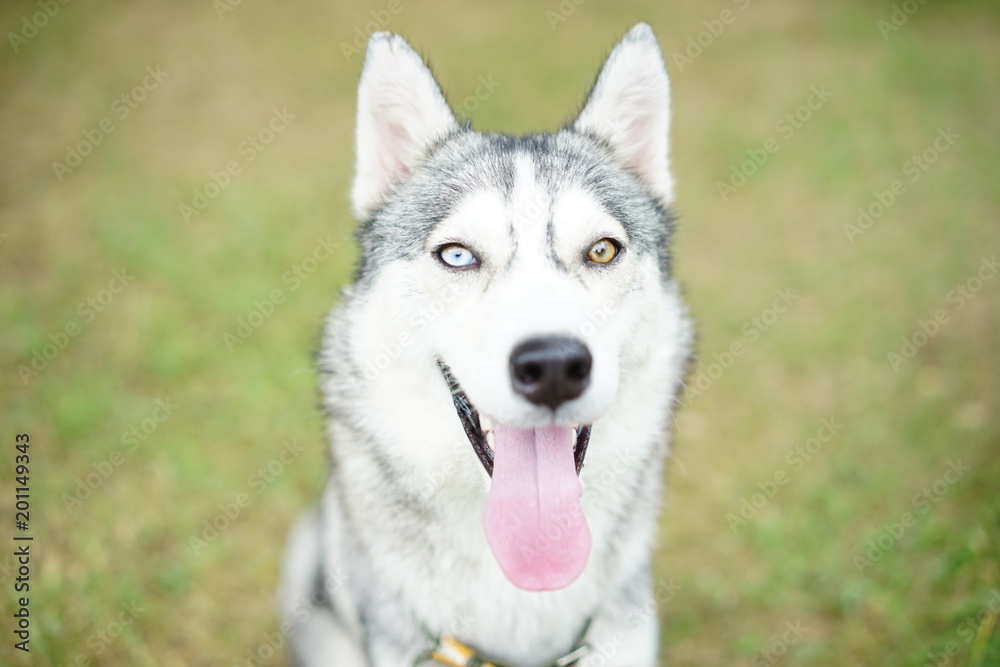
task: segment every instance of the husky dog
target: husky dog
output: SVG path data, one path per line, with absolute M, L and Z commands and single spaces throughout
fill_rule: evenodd
M 301 518 L 292 532 L 279 599 L 294 660 L 300 665 L 350 667 L 404 667 L 427 664 L 535 667 L 558 665 L 650 667 L 657 663 L 658 642 L 651 560 L 658 520 L 671 412 L 691 354 L 692 328 L 670 267 L 672 179 L 668 170 L 669 84 L 656 38 L 648 25 L 638 24 L 613 48 L 577 118 L 556 133 L 519 136 L 480 133 L 457 121 L 428 67 L 400 36 L 375 33 L 368 44 L 358 95 L 356 176 L 351 194 L 362 254 L 355 280 L 327 319 L 319 361 L 331 449 L 329 479 L 319 509 Z

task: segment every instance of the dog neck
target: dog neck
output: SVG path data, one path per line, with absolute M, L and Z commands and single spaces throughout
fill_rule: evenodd
M 428 662 L 436 663 L 450 667 L 515 667 L 515 666 L 488 660 L 477 654 L 475 650 L 452 637 L 442 637 L 437 640 L 437 645 L 419 656 L 414 663 L 413 667 L 417 667 Z M 593 650 L 590 645 L 584 641 L 592 620 L 588 618 L 573 648 L 570 652 L 547 663 L 546 667 L 573 667 Z

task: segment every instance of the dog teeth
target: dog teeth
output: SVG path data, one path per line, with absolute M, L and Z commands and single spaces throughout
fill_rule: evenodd
M 480 423 L 481 427 L 484 432 L 493 430 L 495 426 L 494 420 L 488 416 L 484 415 L 480 415 Z
M 487 444 L 491 450 L 495 451 L 495 440 L 493 430 L 488 430 L 490 431 L 485 431 L 485 437 Z

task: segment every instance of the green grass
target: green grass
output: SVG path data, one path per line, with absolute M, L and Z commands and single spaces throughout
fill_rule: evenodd
M 1000 584 L 1000 354 L 1000 277 L 988 281 L 959 308 L 947 296 L 1000 249 L 1000 199 L 995 161 L 1000 151 L 1000 13 L 992 3 L 930 1 L 885 40 L 875 22 L 892 14 L 892 3 L 730 3 L 582 3 L 551 30 L 544 10 L 558 11 L 558 2 L 477 4 L 408 1 L 389 24 L 430 57 L 453 102 L 472 94 L 482 74 L 502 83 L 471 115 L 476 128 L 519 132 L 555 128 L 571 115 L 609 47 L 637 19 L 652 23 L 667 56 L 674 96 L 672 165 L 678 178 L 677 270 L 699 324 L 701 361 L 691 381 L 736 340 L 746 351 L 680 411 L 656 576 L 680 588 L 660 609 L 664 653 L 673 665 L 923 665 L 951 650 L 950 665 L 1000 665 L 1000 628 L 972 642 L 981 611 Z M 278 627 L 272 604 L 285 533 L 296 513 L 319 497 L 325 450 L 311 359 L 321 321 L 356 260 L 346 199 L 351 170 L 354 95 L 361 57 L 344 58 L 341 49 L 386 3 L 241 3 L 221 21 L 211 3 L 94 3 L 65 4 L 25 45 L 0 49 L 4 159 L 0 172 L 0 397 L 3 407 L 0 523 L 13 534 L 13 438 L 28 431 L 32 444 L 32 654 L 12 649 L 13 559 L 0 555 L 0 614 L 5 619 L 0 664 L 239 665 Z M 781 148 L 725 202 L 716 185 L 770 136 Z M 242 170 L 188 225 L 177 208 L 232 159 Z M 107 116 L 116 128 L 61 182 L 51 166 Z M 850 240 L 844 228 L 897 178 L 907 189 L 865 233 Z M 38 376 L 23 382 L 18 369 L 72 320 L 80 330 Z M 940 308 L 950 320 L 896 372 L 887 358 Z M 244 492 L 250 501 L 228 529 L 196 555 L 188 540 Z M 266 126 L 276 107 L 296 116 L 252 162 L 242 162 L 240 143 Z M 157 65 L 170 74 L 125 118 L 115 117 L 112 103 Z M 961 136 L 914 182 L 903 165 L 948 126 Z M 782 138 L 774 124 L 805 102 L 814 84 L 834 93 L 791 137 Z M 727 7 L 737 18 L 689 64 L 672 57 Z M 229 348 L 224 338 L 277 288 L 284 299 L 246 341 Z M 728 518 L 780 469 L 788 479 L 746 524 L 732 530 Z M 296 286 L 282 277 L 330 235 L 337 251 Z M 843 425 L 809 460 L 794 468 L 785 455 L 817 434 L 824 417 Z M 744 333 L 782 288 L 799 298 L 752 341 Z M 305 450 L 258 493 L 252 475 L 274 459 L 288 440 Z M 854 560 L 908 511 L 915 520 L 866 568 Z M 79 304 L 102 294 L 117 268 L 135 277 L 89 321 Z M 969 468 L 922 511 L 914 499 L 959 460 Z M 89 474 L 113 470 L 71 513 L 64 501 Z M 0 10 L 6 35 L 39 6 L 22 2 Z M 113 642 L 101 639 L 133 600 L 141 611 Z M 805 629 L 778 656 L 760 653 L 781 640 L 789 622 Z M 178 405 L 162 423 L 154 420 L 157 399 Z

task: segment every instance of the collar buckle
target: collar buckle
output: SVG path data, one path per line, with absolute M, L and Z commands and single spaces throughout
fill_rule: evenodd
M 417 664 L 422 660 L 430 660 L 448 667 L 506 667 L 495 663 L 489 662 L 479 657 L 473 649 L 452 637 L 441 637 L 436 647 L 419 658 Z M 581 643 L 569 653 L 551 662 L 547 667 L 572 667 L 592 651 L 592 646 L 587 643 Z

